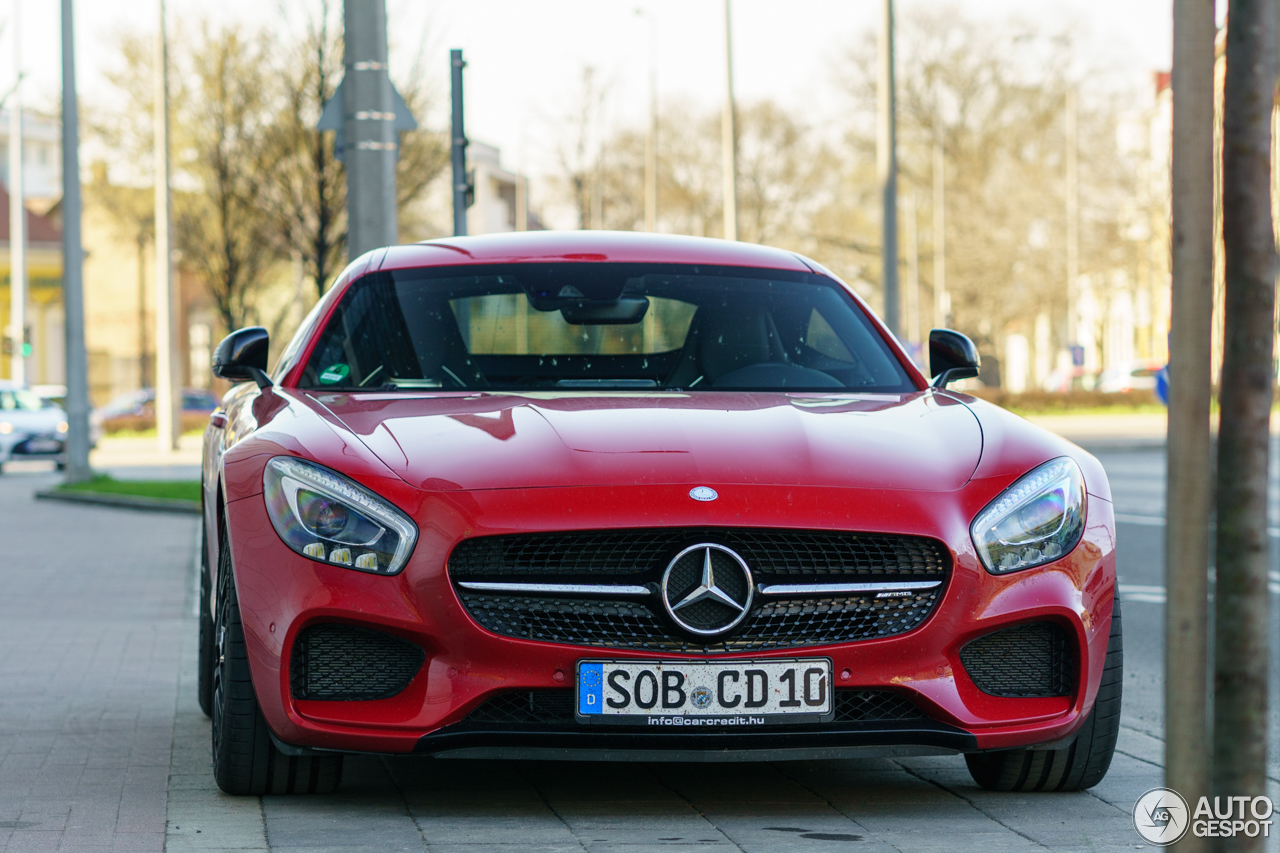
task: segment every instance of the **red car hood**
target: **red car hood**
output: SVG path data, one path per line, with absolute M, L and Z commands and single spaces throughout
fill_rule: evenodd
M 966 406 L 943 395 L 925 392 L 902 395 L 811 396 L 764 393 L 730 393 L 617 395 L 572 393 L 408 396 L 404 394 L 313 394 L 313 399 L 368 446 L 387 465 L 409 484 L 426 489 L 463 490 L 587 485 L 720 484 L 797 485 L 947 491 L 960 488 L 970 479 L 981 456 L 982 436 L 978 421 Z

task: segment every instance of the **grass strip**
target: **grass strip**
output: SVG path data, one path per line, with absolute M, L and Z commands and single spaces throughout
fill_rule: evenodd
M 106 475 L 98 475 L 89 480 L 73 484 L 65 484 L 57 487 L 56 491 L 88 492 L 134 496 L 150 498 L 199 502 L 201 486 L 200 481 L 170 480 L 118 480 Z

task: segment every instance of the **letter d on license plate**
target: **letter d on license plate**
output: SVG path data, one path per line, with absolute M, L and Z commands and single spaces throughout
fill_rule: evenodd
M 828 722 L 834 717 L 830 658 L 793 660 L 713 662 L 660 661 L 579 661 L 577 674 L 576 717 L 580 723 L 674 727 L 695 729 Z

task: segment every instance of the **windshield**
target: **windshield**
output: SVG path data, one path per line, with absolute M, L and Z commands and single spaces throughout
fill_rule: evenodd
M 444 389 L 463 390 L 634 389 L 909 392 L 917 389 L 856 302 L 834 282 L 823 276 L 787 271 L 652 264 L 552 263 L 484 267 L 419 269 L 374 274 L 357 281 L 344 296 L 321 335 L 301 378 L 300 387 L 330 390 Z
M 0 390 L 0 411 L 38 411 L 45 407 L 45 402 L 37 395 L 27 390 L 20 389 L 16 390 Z

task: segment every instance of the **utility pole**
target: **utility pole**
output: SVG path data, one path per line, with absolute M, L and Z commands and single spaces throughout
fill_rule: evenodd
M 387 20 L 385 0 L 345 0 L 344 12 L 343 140 L 348 192 L 348 256 L 353 259 L 368 251 L 397 243 L 396 174 L 398 135 L 396 128 L 397 105 L 388 74 Z
M 1192 804 L 1211 792 L 1208 714 L 1208 578 L 1213 497 L 1211 445 L 1211 340 L 1213 304 L 1214 114 L 1215 0 L 1174 0 L 1173 115 L 1171 171 L 1171 223 L 1172 275 L 1167 454 L 1165 552 L 1167 601 L 1165 619 L 1165 783 Z M 1198 853 L 1209 850 L 1209 842 L 1188 833 L 1178 844 L 1179 851 Z
M 1066 200 L 1066 280 L 1067 334 L 1069 344 L 1076 344 L 1078 336 L 1076 309 L 1076 291 L 1079 275 L 1079 189 L 1078 166 L 1078 101 L 1076 88 L 1070 87 L 1066 92 L 1064 122 L 1065 128 L 1066 160 Z
M 933 267 L 935 328 L 948 328 L 949 298 L 946 285 L 946 202 L 945 151 L 940 120 L 935 126 L 935 135 L 933 147 Z
M 463 71 L 466 64 L 463 59 L 461 50 L 454 49 L 450 52 L 451 68 L 452 110 L 451 151 L 454 236 L 467 236 L 467 214 L 472 188 L 466 170 L 466 148 L 468 144 L 464 126 Z
M 650 233 L 656 232 L 657 202 L 658 191 L 657 172 L 658 99 L 657 90 L 657 58 L 655 22 L 652 13 L 638 8 L 635 13 L 644 17 L 649 25 L 649 112 L 645 152 L 645 230 Z
M 1271 129 L 1277 66 L 1277 3 L 1273 0 L 1232 0 L 1229 6 L 1223 103 L 1222 188 L 1224 275 L 1224 346 L 1220 396 L 1220 425 L 1218 441 L 1213 733 L 1213 796 L 1262 795 L 1266 789 L 1270 596 L 1268 591 L 1269 545 L 1267 529 L 1270 409 L 1275 378 L 1273 358 L 1276 270 L 1276 246 L 1271 204 Z M 1263 851 L 1266 838 L 1239 838 L 1221 849 Z
M 918 216 L 916 193 L 910 192 L 906 200 L 906 226 L 908 278 L 905 333 L 910 343 L 922 343 L 921 321 L 919 259 Z
M 69 427 L 66 454 L 66 482 L 73 483 L 89 479 L 93 475 L 89 465 L 90 423 L 82 270 L 80 166 L 78 152 L 78 106 L 75 67 L 73 0 L 61 0 L 62 103 L 63 245 L 63 278 L 65 333 L 66 391 L 65 408 Z
M 177 448 L 180 435 L 180 394 L 176 334 L 178 323 L 178 307 L 174 284 L 171 244 L 170 180 L 167 42 L 165 0 L 158 0 L 158 33 L 155 47 L 154 70 L 154 128 L 156 263 L 156 383 L 155 410 L 158 446 L 161 453 L 169 453 Z
M 725 102 L 722 115 L 722 142 L 724 239 L 734 241 L 738 239 L 737 189 L 737 173 L 736 119 L 733 86 L 731 0 L 725 0 L 724 7 L 726 46 L 726 79 Z
M 882 0 L 882 24 L 879 36 L 879 50 L 877 168 L 882 200 L 882 278 L 884 302 L 884 322 L 896 337 L 900 331 L 900 307 L 899 300 L 896 177 L 896 111 L 894 49 L 894 19 L 893 0 Z
M 21 52 L 22 37 L 19 16 L 21 0 L 13 0 L 11 7 L 11 26 L 15 81 L 10 112 L 9 166 L 11 289 L 10 330 L 10 376 L 19 386 L 26 383 L 26 320 L 27 280 L 26 259 L 27 237 L 23 159 L 24 161 L 23 116 L 20 85 L 22 81 Z

